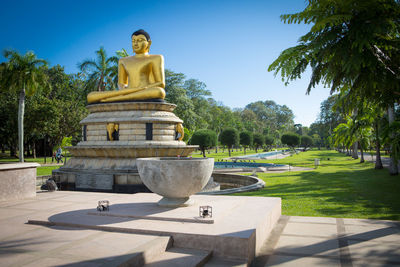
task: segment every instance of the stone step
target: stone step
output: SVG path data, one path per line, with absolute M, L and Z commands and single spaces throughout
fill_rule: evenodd
M 205 267 L 234 267 L 245 267 L 249 265 L 246 262 L 242 261 L 231 260 L 219 258 L 212 257 L 204 266 Z
M 135 248 L 131 255 L 135 255 L 124 262 L 119 262 L 117 266 L 143 266 L 149 262 L 153 261 L 156 258 L 165 253 L 166 250 L 172 246 L 173 241 L 170 236 L 160 236 L 156 238 L 139 246 Z
M 203 266 L 210 259 L 212 255 L 212 251 L 207 251 L 194 249 L 180 248 L 172 247 L 172 248 L 147 262 L 144 266 L 147 267 L 168 267 L 172 266 L 177 267 L 186 267 Z

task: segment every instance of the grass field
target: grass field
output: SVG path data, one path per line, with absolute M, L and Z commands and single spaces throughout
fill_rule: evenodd
M 46 161 L 44 157 L 31 158 L 33 157 L 25 157 L 24 160 L 26 162 L 35 162 L 41 164 L 41 165 L 46 164 L 54 164 L 56 163 L 55 159 L 52 163 L 52 158 L 50 157 L 46 157 Z M 37 168 L 37 174 L 38 176 L 47 175 L 51 175 L 52 170 L 60 167 L 59 165 L 56 165 L 52 166 L 42 166 Z M 3 153 L 0 157 L 0 163 L 18 163 L 20 159 L 16 158 L 11 158 L 6 154 L 5 156 Z M 63 158 L 64 162 L 65 158 Z
M 37 169 L 37 176 L 50 175 L 52 174 L 52 170 L 57 169 L 61 166 L 57 165 L 55 166 L 42 166 L 38 168 Z
M 400 181 L 398 176 L 390 176 L 387 169 L 375 170 L 372 163 L 359 164 L 359 160 L 354 160 L 335 151 L 319 151 L 315 150 L 301 153 L 284 159 L 268 161 L 269 162 L 294 165 L 307 163 L 312 164 L 315 158 L 321 158 L 321 165 L 313 171 L 277 173 L 262 173 L 257 176 L 266 182 L 266 187 L 258 191 L 242 193 L 235 195 L 282 197 L 282 213 L 286 215 L 361 218 L 400 220 L 400 199 L 398 195 L 400 191 Z

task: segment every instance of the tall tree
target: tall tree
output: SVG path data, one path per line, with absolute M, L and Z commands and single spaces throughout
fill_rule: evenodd
M 274 102 L 275 101 L 267 100 L 265 101 L 259 101 L 248 104 L 245 108 L 245 110 L 249 110 L 253 112 L 257 116 L 257 120 L 261 123 L 261 128 L 257 129 L 260 133 L 264 129 L 268 129 L 268 132 L 282 131 L 286 131 L 293 127 L 294 123 L 293 124 L 294 115 L 292 111 L 285 105 L 279 105 Z
M 194 105 L 192 101 L 188 96 L 184 87 L 185 77 L 184 73 L 176 73 L 170 70 L 166 69 L 165 72 L 166 88 L 165 86 L 166 96 L 165 101 L 178 105 L 174 111 L 174 113 L 184 121 L 185 127 L 193 131 L 197 130 L 196 129 L 197 116 Z
M 3 56 L 9 60 L 6 63 L 1 75 L 1 87 L 5 90 L 13 90 L 19 92 L 18 119 L 18 136 L 19 158 L 19 162 L 24 162 L 24 121 L 25 97 L 33 95 L 39 86 L 47 86 L 47 78 L 42 68 L 48 64 L 44 59 L 38 59 L 33 52 L 27 52 L 24 56 L 15 51 L 11 50 L 4 50 Z
M 389 100 L 388 96 L 400 100 L 400 85 L 395 84 L 399 77 L 399 63 L 393 61 L 392 57 L 399 57 L 399 51 L 398 36 L 400 20 L 400 2 L 395 0 L 309 0 L 306 9 L 298 13 L 280 16 L 283 21 L 289 23 L 302 23 L 313 24 L 310 32 L 300 38 L 300 45 L 284 50 L 281 54 L 269 67 L 270 71 L 274 70 L 276 74 L 281 72 L 282 77 L 286 78 L 286 82 L 299 78 L 309 65 L 312 69 L 312 75 L 307 89 L 307 93 L 311 92 L 311 88 L 320 83 L 330 85 L 331 92 L 338 91 L 351 87 L 354 93 L 375 100 L 379 96 L 381 100 Z M 394 65 L 388 67 L 389 62 Z
M 312 74 L 307 90 L 307 94 L 318 84 L 330 85 L 331 93 L 337 91 L 347 91 L 354 96 L 389 107 L 400 100 L 400 39 L 399 35 L 400 27 L 400 2 L 396 0 L 309 0 L 307 8 L 298 13 L 280 16 L 283 21 L 289 23 L 302 23 L 313 24 L 310 31 L 300 38 L 299 45 L 284 50 L 281 54 L 269 67 L 270 71 L 280 72 L 282 77 L 286 79 L 286 83 L 292 80 L 300 78 L 309 65 L 312 69 Z
M 101 46 L 99 50 L 95 51 L 96 55 L 96 59 L 87 59 L 82 62 L 78 64 L 78 68 L 87 75 L 87 80 L 85 86 L 87 92 L 93 91 L 95 90 L 99 91 L 112 90 L 118 88 L 115 82 L 115 78 L 117 74 L 116 70 L 116 66 L 118 63 L 118 56 L 113 56 L 108 58 L 105 49 Z

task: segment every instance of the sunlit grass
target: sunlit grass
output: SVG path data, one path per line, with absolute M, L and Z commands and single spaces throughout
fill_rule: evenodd
M 32 157 L 26 157 L 25 156 L 24 161 L 30 163 L 34 162 L 42 165 L 45 164 L 56 164 L 56 160 L 52 161 L 52 157 L 45 157 L 47 158 L 41 157 L 34 158 Z M 52 174 L 52 170 L 57 169 L 62 166 L 58 165 L 55 165 L 51 166 L 41 166 L 37 168 L 37 176 L 50 175 Z M 0 163 L 18 163 L 20 159 L 16 158 L 12 158 L 7 155 L 2 154 L 0 158 Z M 63 158 L 63 161 L 65 161 L 65 158 Z
M 258 176 L 266 182 L 266 187 L 262 190 L 237 194 L 237 195 L 275 197 L 282 197 L 282 213 L 286 215 L 343 217 L 354 218 L 367 218 L 400 220 L 400 199 L 398 195 L 400 189 L 399 176 L 390 176 L 387 170 L 375 170 L 372 163 L 359 164 L 359 160 L 354 160 L 335 151 L 310 151 L 284 159 L 269 161 L 282 164 L 295 164 L 299 162 L 309 162 L 313 163 L 315 158 L 321 158 L 321 164 L 316 170 L 301 172 L 269 173 L 262 173 Z
M 52 174 L 52 170 L 57 169 L 62 166 L 57 165 L 55 166 L 46 166 L 38 167 L 37 170 L 37 176 L 50 175 Z

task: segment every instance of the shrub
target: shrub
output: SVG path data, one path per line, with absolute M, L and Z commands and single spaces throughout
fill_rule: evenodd
M 285 144 L 291 148 L 294 149 L 295 146 L 299 145 L 300 141 L 300 137 L 296 134 L 292 133 L 285 133 L 287 134 L 283 134 L 281 138 L 282 143 Z
M 254 135 L 254 139 L 253 141 L 256 152 L 257 153 L 258 148 L 262 147 L 264 143 L 264 138 L 262 134 L 257 133 L 255 134 Z
M 311 137 L 309 136 L 304 135 L 302 136 L 301 137 L 300 145 L 306 149 L 311 146 L 313 145 L 313 141 Z
M 231 156 L 231 149 L 234 145 L 238 145 L 239 143 L 239 135 L 237 130 L 233 128 L 230 128 L 223 130 L 221 134 L 221 142 L 222 144 L 227 146 L 229 151 L 229 156 Z
M 267 149 L 271 149 L 271 148 L 274 143 L 274 138 L 272 136 L 268 135 L 266 136 L 265 137 L 265 145 L 269 148 Z
M 192 138 L 191 136 L 190 144 L 197 145 L 199 145 L 200 150 L 202 151 L 203 157 L 206 157 L 205 150 L 214 146 L 217 144 L 217 136 L 215 132 L 211 130 L 205 129 L 201 130 L 199 130 L 193 133 Z
M 240 143 L 244 148 L 244 154 L 246 154 L 246 149 L 247 147 L 252 145 L 253 141 L 253 134 L 251 132 L 245 131 L 240 133 Z

